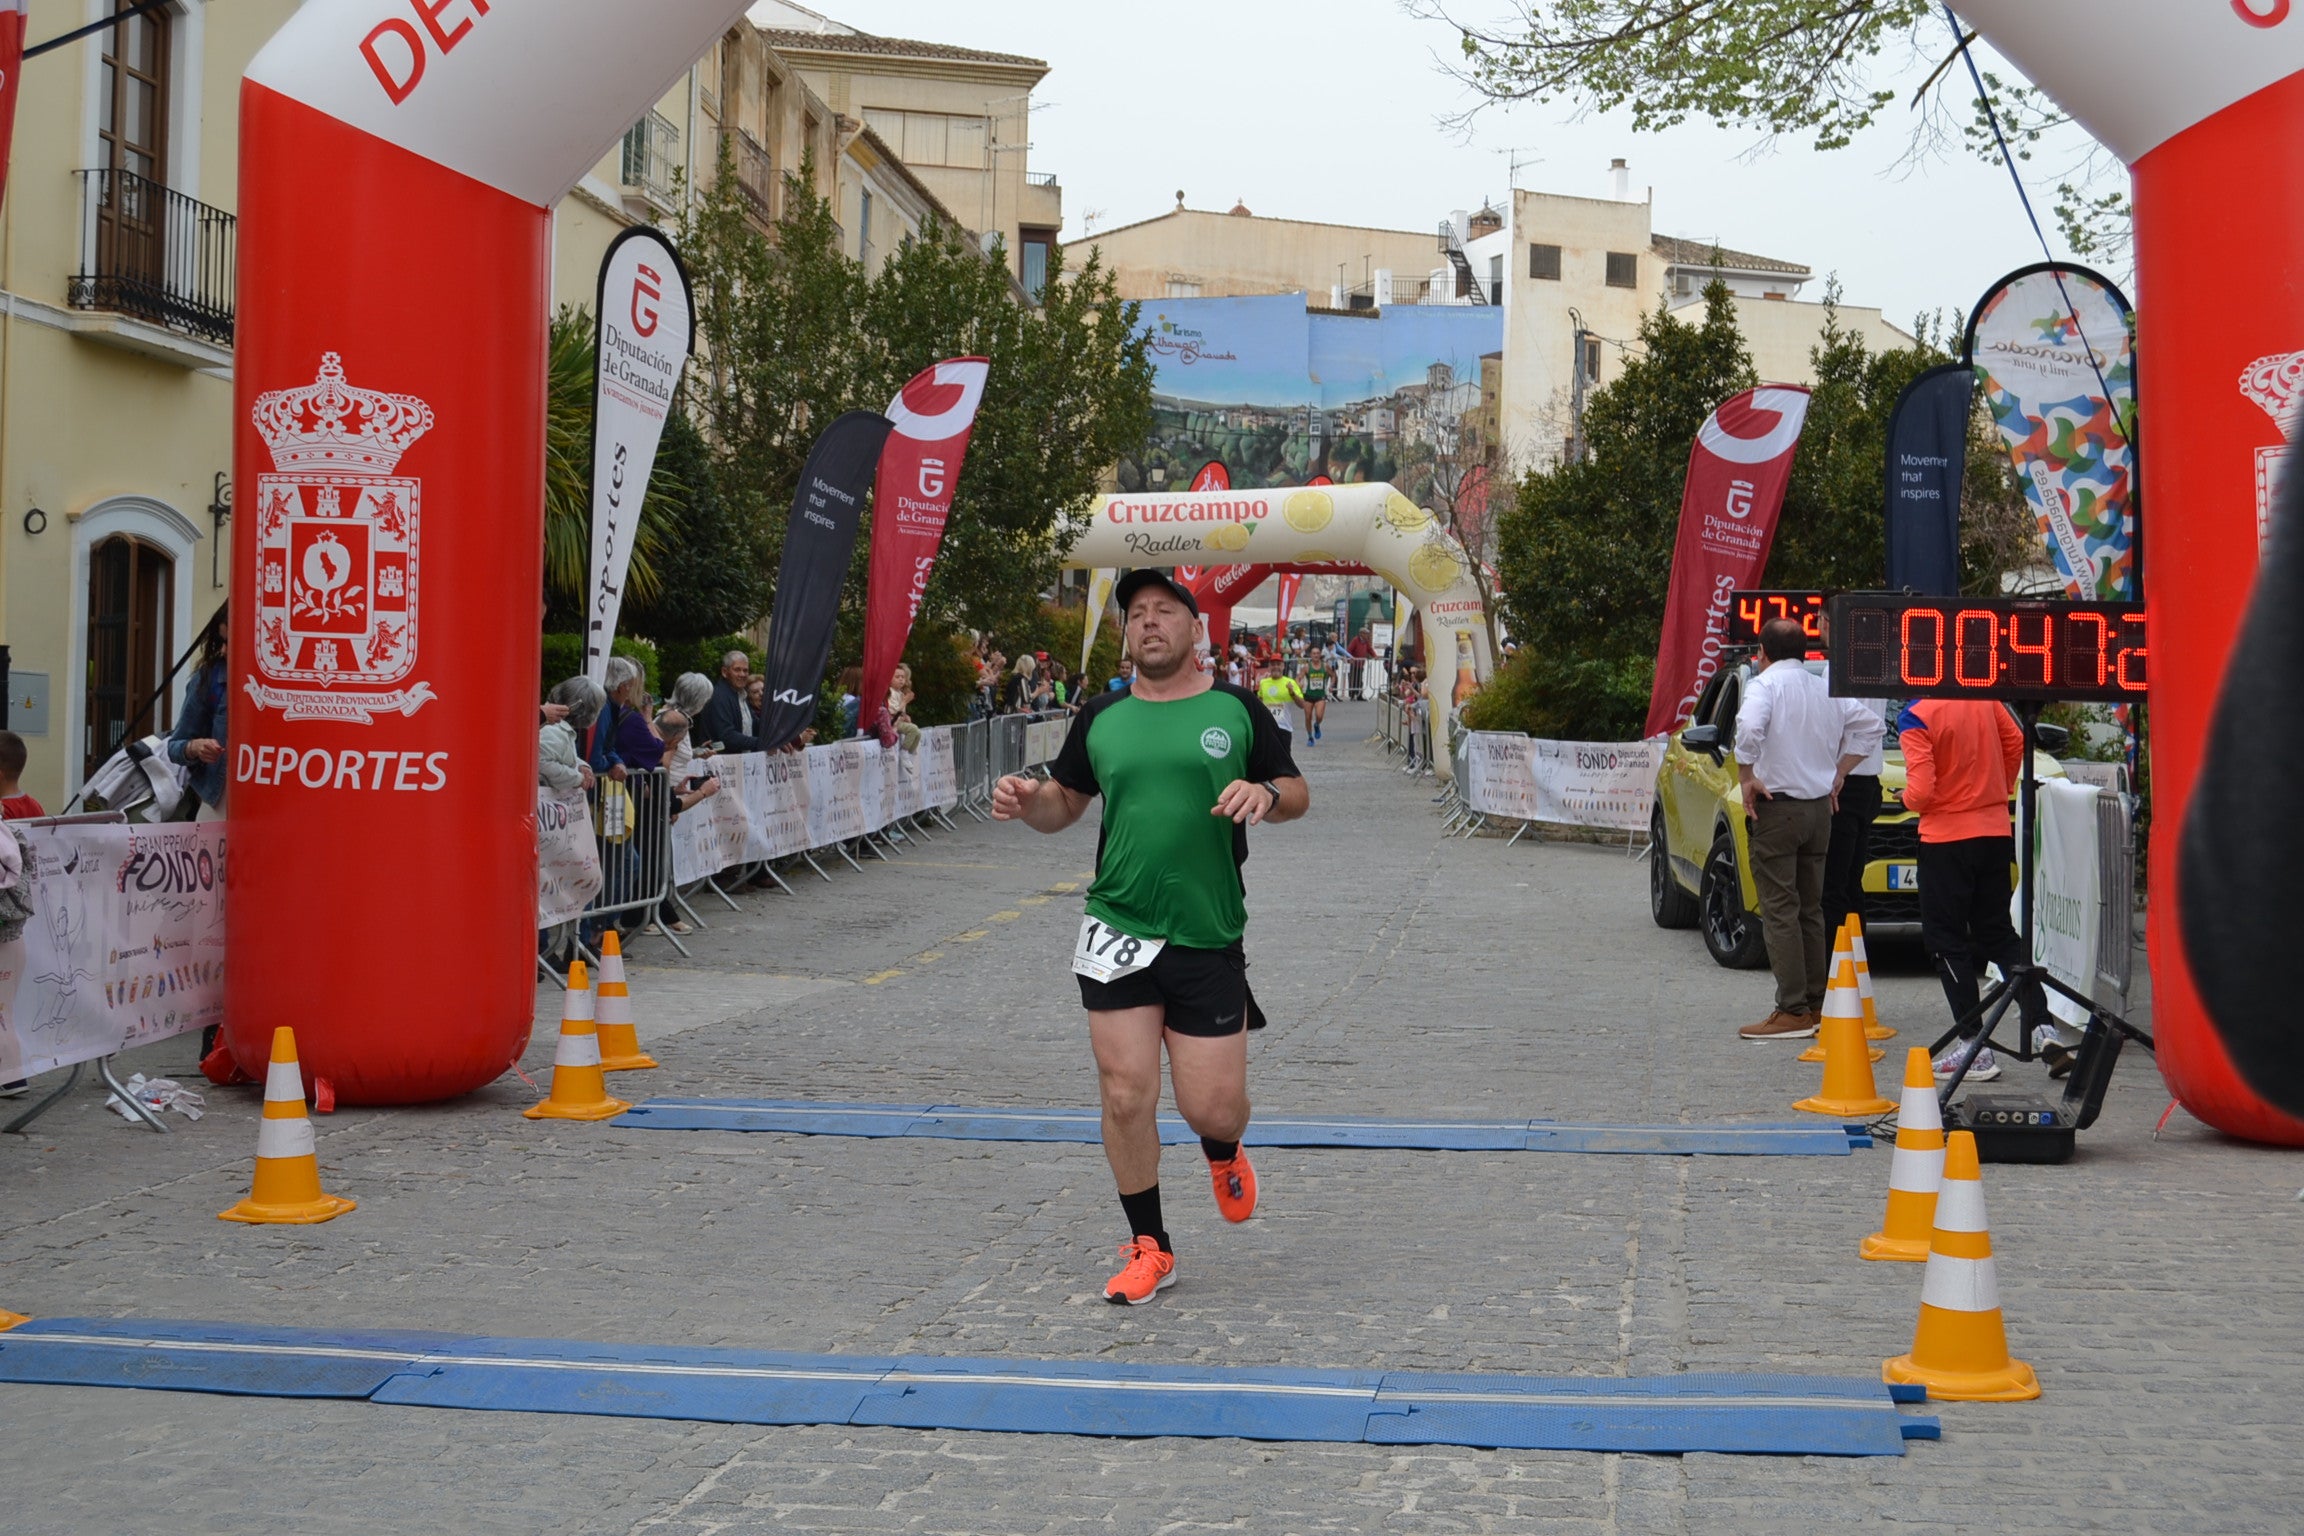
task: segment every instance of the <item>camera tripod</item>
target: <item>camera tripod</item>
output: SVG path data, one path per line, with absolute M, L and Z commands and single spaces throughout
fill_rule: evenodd
M 2021 808 L 2021 937 L 2023 958 L 1984 994 L 1974 1010 L 1959 1016 L 1952 1027 L 1931 1046 L 1932 1059 L 1958 1038 L 1968 1041 L 1948 1079 L 1939 1090 L 1940 1107 L 1947 1109 L 1980 1052 L 1989 1046 L 2008 1053 L 2010 1048 L 1994 1040 L 1996 1030 L 2027 984 L 2034 984 L 2087 1010 L 2084 1034 L 2062 1101 L 2075 1129 L 2085 1129 L 2095 1121 L 2113 1070 L 2124 1045 L 2129 1039 L 2154 1050 L 2152 1035 L 2066 983 L 2035 961 L 2035 924 L 2038 786 L 2034 758 L 2041 704 L 2027 700 L 2013 705 L 2023 730 L 2024 748 L 2018 795 Z M 2019 1046 L 2011 1053 L 2019 1062 L 2037 1059 L 2030 1033 L 2018 1023 Z

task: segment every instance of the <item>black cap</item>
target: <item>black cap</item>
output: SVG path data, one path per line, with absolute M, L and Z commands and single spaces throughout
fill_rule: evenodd
M 1134 596 L 1149 586 L 1159 586 L 1172 595 L 1196 617 L 1200 614 L 1195 598 L 1189 588 L 1175 580 L 1167 569 L 1159 568 L 1136 568 L 1119 580 L 1115 595 L 1120 610 L 1124 617 Z

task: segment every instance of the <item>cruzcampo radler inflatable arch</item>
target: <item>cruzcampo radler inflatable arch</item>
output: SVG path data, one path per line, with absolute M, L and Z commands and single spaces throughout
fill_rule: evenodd
M 550 0 L 306 0 L 249 66 L 241 96 L 234 472 L 238 513 L 233 550 L 226 1041 L 242 1069 L 261 1077 L 275 1025 L 294 1026 L 305 1071 L 354 1104 L 436 1100 L 488 1083 L 519 1055 L 531 1026 L 535 942 L 535 777 L 550 209 L 745 8 L 740 0 Z
M 2304 14 L 2290 0 L 1954 0 L 1960 15 L 2132 167 L 2136 213 L 2144 583 L 2150 634 L 2150 763 L 2154 788 L 2150 929 L 2157 1062 L 2173 1093 L 2196 1116 L 2237 1136 L 2304 1145 L 2304 1019 L 2296 1004 L 2296 883 L 2304 866 L 2304 821 L 2290 805 L 2304 749 L 2304 543 L 2304 476 L 2282 498 L 2280 469 L 2304 393 Z
M 1411 601 L 1424 628 L 1427 655 L 1435 659 L 1426 679 L 1435 721 L 1445 719 L 1457 673 L 1458 635 L 1467 637 L 1476 678 L 1485 681 L 1493 669 L 1483 605 L 1465 550 L 1432 514 L 1385 482 L 1246 490 L 1232 489 L 1105 496 L 1096 502 L 1088 528 L 1066 558 L 1068 568 L 1271 565 L 1341 563 L 1363 566 L 1386 579 Z M 1448 758 L 1442 752 L 1435 766 L 1445 774 Z

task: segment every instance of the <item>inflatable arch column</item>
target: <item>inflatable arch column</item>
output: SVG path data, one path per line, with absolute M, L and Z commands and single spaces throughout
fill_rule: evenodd
M 551 207 L 745 9 L 742 0 L 560 0 L 525 6 L 469 0 L 307 0 L 249 66 L 242 92 L 234 467 L 239 515 L 233 549 L 226 1041 L 243 1070 L 261 1078 L 275 1025 L 295 1027 L 304 1069 L 351 1103 L 417 1102 L 453 1096 L 491 1081 L 520 1053 L 531 1026 L 535 942 L 536 681 Z
M 2292 968 L 2293 881 L 2304 830 L 2283 806 L 2304 728 L 2298 669 L 2304 665 L 2304 528 L 2286 527 L 2268 548 L 2262 543 L 2304 382 L 2304 12 L 2285 0 L 1955 0 L 1959 14 L 2133 168 L 2137 227 L 2143 571 L 2151 641 L 2151 757 L 2155 802 L 2150 868 L 2150 935 L 2158 1064 L 2174 1095 L 2198 1117 L 2239 1137 L 2304 1145 L 2304 1026 L 2296 1022 Z
M 1493 668 L 1481 597 L 1463 548 L 1432 515 L 1385 482 L 1249 490 L 1232 489 L 1099 497 L 1088 527 L 1065 560 L 1067 568 L 1341 562 L 1362 564 L 1388 580 L 1413 603 L 1434 665 L 1428 668 L 1427 693 L 1435 721 L 1445 721 L 1456 677 L 1457 635 L 1468 635 L 1476 678 L 1485 682 Z M 1444 749 L 1434 765 L 1443 776 L 1451 770 Z

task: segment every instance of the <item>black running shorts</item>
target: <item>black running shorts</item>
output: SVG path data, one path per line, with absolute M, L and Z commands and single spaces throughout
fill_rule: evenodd
M 1243 944 L 1238 941 L 1222 950 L 1195 949 L 1174 944 L 1166 945 L 1147 968 L 1105 983 L 1078 975 L 1083 1007 L 1091 1011 L 1113 1011 L 1152 1006 L 1165 1007 L 1165 1027 L 1179 1034 L 1202 1037 L 1224 1037 L 1264 1026 L 1265 1021 L 1247 987 Z

